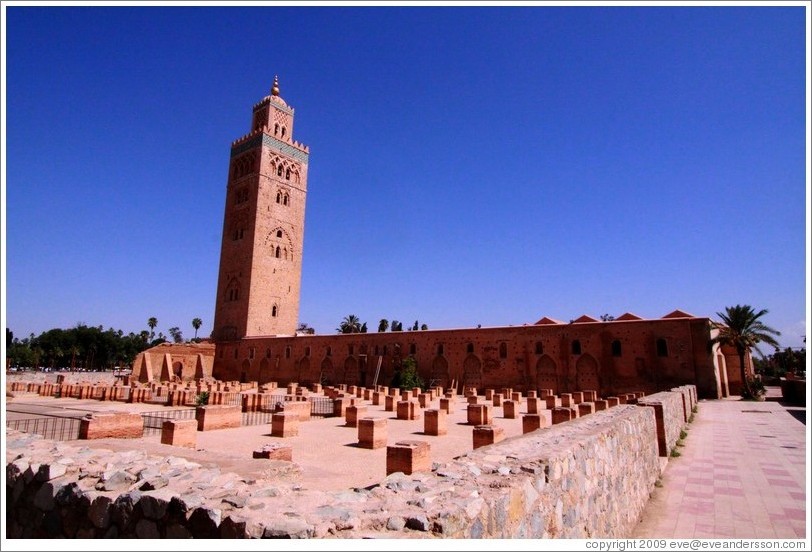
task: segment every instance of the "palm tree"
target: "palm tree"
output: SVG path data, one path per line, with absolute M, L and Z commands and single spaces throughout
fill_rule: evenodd
M 183 339 L 182 337 L 182 333 L 179 327 L 173 327 L 168 330 L 170 335 L 175 343 L 181 343 Z
M 378 330 L 378 332 L 386 332 L 389 327 L 389 321 L 386 319 L 381 319 L 379 323 Z
M 202 320 L 199 318 L 194 318 L 192 321 L 192 325 L 195 331 L 195 339 L 197 339 L 197 333 L 199 329 L 202 325 Z
M 148 320 L 148 325 L 150 328 L 151 333 L 150 334 L 150 339 L 153 339 L 154 335 L 154 328 L 157 326 L 158 322 L 156 317 L 150 317 Z
M 344 318 L 337 330 L 340 333 L 360 333 L 361 329 L 361 323 L 359 318 L 355 315 L 351 314 Z
M 762 323 L 759 319 L 766 314 L 769 310 L 763 309 L 756 313 L 750 305 L 737 305 L 733 307 L 725 307 L 725 313 L 716 312 L 722 322 L 711 322 L 713 328 L 719 331 L 718 335 L 710 340 L 711 345 L 716 343 L 736 348 L 740 361 L 740 373 L 743 387 L 742 396 L 748 398 L 754 396 L 747 377 L 745 366 L 745 354 L 762 342 L 777 348 L 780 346 L 773 336 L 781 336 L 780 332 Z

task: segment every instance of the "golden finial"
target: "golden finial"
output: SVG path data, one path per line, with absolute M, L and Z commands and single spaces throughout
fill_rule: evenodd
M 278 82 L 278 76 L 275 75 L 273 85 L 271 92 L 272 96 L 279 96 L 280 92 Z

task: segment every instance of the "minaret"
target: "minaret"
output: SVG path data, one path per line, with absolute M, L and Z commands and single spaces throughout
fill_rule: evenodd
M 281 98 L 278 81 L 276 76 L 270 94 L 254 106 L 250 133 L 232 143 L 228 176 L 218 284 L 214 322 L 214 337 L 216 341 L 234 341 L 243 337 L 294 334 L 298 323 L 305 205 L 307 189 L 308 147 L 293 140 L 294 110 Z

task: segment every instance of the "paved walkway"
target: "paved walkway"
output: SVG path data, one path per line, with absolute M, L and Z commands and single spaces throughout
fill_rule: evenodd
M 687 538 L 807 538 L 806 526 L 809 515 L 807 508 L 806 440 L 805 409 L 786 407 L 774 400 L 780 397 L 780 389 L 769 389 L 767 402 L 746 402 L 736 398 L 713 401 L 700 401 L 694 422 L 690 424 L 684 447 L 678 447 L 681 457 L 670 458 L 662 477 L 662 487 L 657 487 L 633 537 Z

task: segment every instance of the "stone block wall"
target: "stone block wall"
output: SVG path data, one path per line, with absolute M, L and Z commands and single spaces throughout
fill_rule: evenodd
M 6 486 L 7 538 L 258 538 L 262 537 L 325 538 L 388 538 L 410 536 L 450 538 L 625 538 L 631 535 L 659 475 L 654 409 L 635 406 L 621 406 L 495 444 L 407 476 L 397 471 L 373 487 L 339 491 L 312 491 L 277 481 L 246 479 L 174 457 L 150 457 L 141 451 L 117 452 L 88 449 L 7 429 Z
M 86 415 L 80 422 L 79 439 L 124 438 L 139 438 L 143 436 L 144 424 L 143 418 L 138 413 L 114 412 L 98 412 Z
M 198 431 L 205 431 L 237 427 L 241 427 L 241 406 L 217 405 L 208 405 L 196 408 L 196 413 L 197 427 Z
M 674 448 L 682 430 L 685 425 L 683 410 L 683 398 L 681 392 L 661 392 L 652 395 L 638 398 L 636 403 L 640 407 L 650 407 L 654 410 L 657 427 L 657 439 L 660 456 L 668 456 Z

